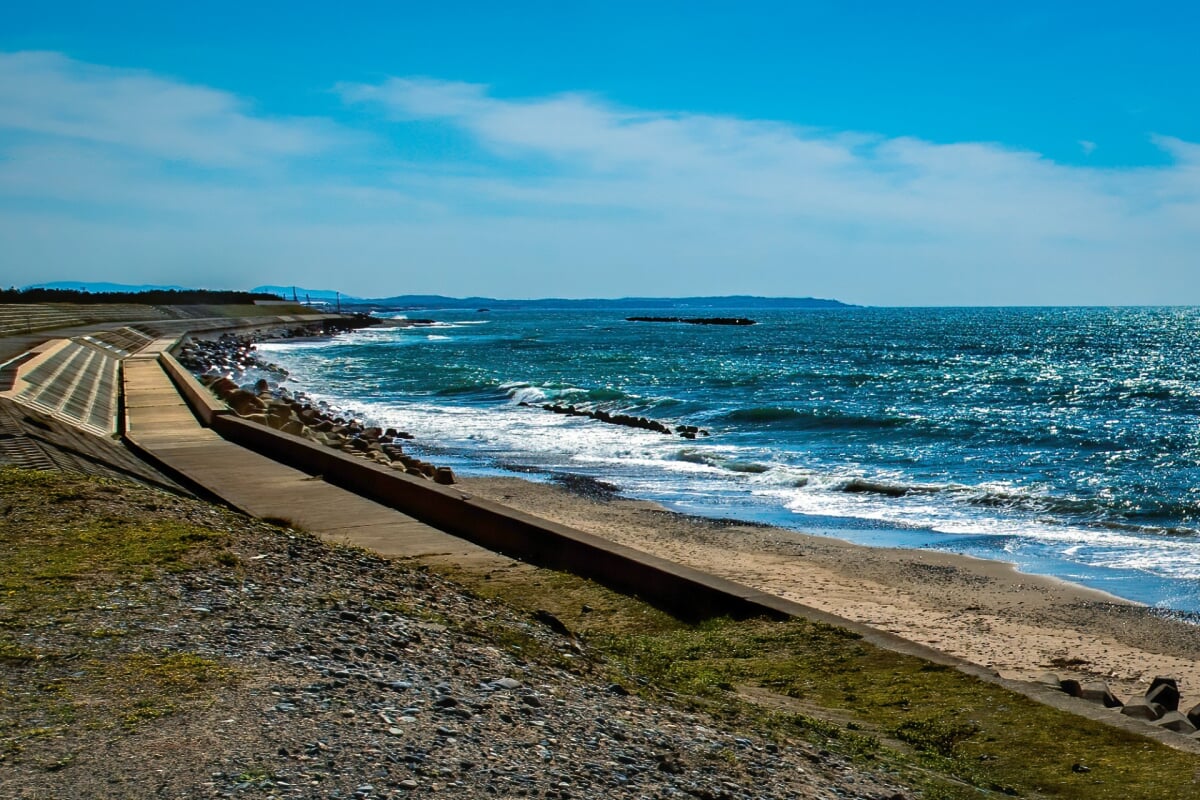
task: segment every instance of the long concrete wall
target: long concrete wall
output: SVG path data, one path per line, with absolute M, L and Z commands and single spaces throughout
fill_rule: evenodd
M 739 617 L 767 615 L 782 619 L 787 613 L 764 602 L 762 593 L 516 510 L 456 489 L 414 477 L 233 415 L 215 415 L 212 428 L 224 438 L 284 462 L 402 512 L 425 523 L 485 547 L 547 567 L 570 571 L 596 580 L 615 589 L 631 593 L 681 614 L 699 617 L 727 614 Z
M 569 571 L 640 598 L 689 620 L 724 615 L 740 618 L 763 616 L 776 619 L 800 618 L 849 630 L 870 644 L 946 666 L 1006 688 L 1047 705 L 1183 750 L 1200 754 L 1200 742 L 1149 726 L 1039 685 L 1002 678 L 993 671 L 898 636 L 629 548 L 596 536 L 518 511 L 452 487 L 442 486 L 240 418 L 214 399 L 177 361 L 164 352 L 161 362 L 199 419 L 210 418 L 212 430 L 228 440 L 406 514 L 422 522 L 479 545 L 542 566 Z
M 402 512 L 422 522 L 482 546 L 544 566 L 578 573 L 618 590 L 631 593 L 682 615 L 700 618 L 725 614 L 740 617 L 764 615 L 782 619 L 793 613 L 778 606 L 778 598 L 523 512 L 471 495 L 456 488 L 438 485 L 233 415 L 168 352 L 160 357 L 163 367 L 198 419 L 224 438 Z

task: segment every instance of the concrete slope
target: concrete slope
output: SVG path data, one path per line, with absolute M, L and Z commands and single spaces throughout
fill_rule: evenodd
M 167 471 L 253 517 L 282 520 L 331 540 L 367 548 L 391 557 L 436 557 L 507 564 L 512 560 L 417 521 L 408 516 L 227 441 L 201 425 L 174 386 L 157 357 L 161 347 L 152 346 L 123 362 L 127 441 Z

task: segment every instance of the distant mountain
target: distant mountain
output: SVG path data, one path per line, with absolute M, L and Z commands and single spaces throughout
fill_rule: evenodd
M 132 285 L 104 282 L 56 281 L 52 282 L 33 284 L 21 288 L 28 289 L 44 289 L 82 291 L 94 294 L 99 293 L 138 293 L 150 291 L 189 291 L 191 287 L 184 287 L 176 285 Z
M 648 298 L 641 297 L 576 299 L 558 298 L 520 299 L 502 299 L 483 297 L 456 298 L 438 295 L 403 295 L 381 298 L 363 298 L 333 290 L 273 285 L 264 285 L 250 289 L 251 294 L 272 294 L 286 300 L 297 299 L 301 302 L 333 303 L 339 300 L 343 307 L 367 307 L 403 310 L 414 309 L 439 310 L 476 309 L 520 309 L 596 310 L 611 309 L 660 310 L 669 309 L 821 309 L 850 308 L 855 306 L 831 299 L 762 297 L 741 295 L 712 297 Z M 104 282 L 57 281 L 30 285 L 24 289 L 39 288 L 103 293 L 116 292 L 136 293 L 154 291 L 189 291 L 188 287 L 173 285 L 132 285 Z
M 384 298 L 366 299 L 348 298 L 343 294 L 341 301 L 343 305 L 365 305 L 398 309 L 518 309 L 596 310 L 613 309 L 742 309 L 748 308 L 769 309 L 830 309 L 855 307 L 836 300 L 813 298 L 774 298 L 750 296 L 694 297 L 676 298 L 618 298 L 574 299 L 556 298 L 512 300 L 481 297 L 454 298 L 437 295 L 403 295 Z

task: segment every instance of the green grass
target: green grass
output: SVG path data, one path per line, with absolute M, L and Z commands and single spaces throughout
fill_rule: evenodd
M 1023 696 L 949 668 L 874 647 L 845 629 L 799 620 L 787 621 L 718 619 L 687 625 L 645 604 L 571 575 L 526 567 L 481 574 L 442 567 L 450 576 L 481 594 L 527 610 L 545 609 L 553 613 L 600 656 L 596 667 L 631 690 L 650 698 L 716 714 L 732 725 L 755 729 L 780 741 L 803 737 L 854 758 L 892 767 L 925 790 L 924 797 L 946 800 L 1013 796 L 1089 800 L 1162 800 L 1195 796 L 1193 778 L 1200 759 L 1137 736 L 1044 706 Z
M 396 600 L 391 610 L 455 629 L 534 662 L 555 664 L 588 675 L 590 680 L 615 682 L 649 699 L 712 713 L 736 730 L 752 731 L 783 744 L 803 740 L 895 773 L 920 789 L 925 800 L 961 800 L 1012 796 L 1072 800 L 1168 800 L 1195 795 L 1198 758 L 1113 728 L 1060 712 L 955 670 L 873 647 L 845 629 L 802 621 L 715 619 L 689 625 L 639 600 L 568 574 L 519 565 L 484 573 L 442 565 L 438 568 L 472 591 L 524 612 L 549 611 L 588 646 L 582 655 L 565 638 L 559 642 L 487 616 L 458 622 Z M 37 758 L 39 743 L 93 728 L 135 728 L 202 702 L 234 675 L 226 665 L 189 653 L 127 652 L 139 607 L 152 601 L 154 581 L 165 574 L 200 568 L 235 573 L 240 569 L 220 514 L 199 525 L 172 513 L 170 498 L 141 489 L 57 474 L 0 468 L 0 759 Z M 42 768 L 62 768 L 58 755 Z
M 169 505 L 161 507 L 157 492 L 91 478 L 12 468 L 0 469 L 0 649 L 0 759 L 15 758 L 41 741 L 67 735 L 70 730 L 137 726 L 198 702 L 234 673 L 217 662 L 187 652 L 123 652 L 124 641 L 152 602 L 153 582 L 161 575 L 202 568 L 236 571 L 237 560 L 227 548 L 232 539 L 226 531 L 173 518 Z M 56 761 L 46 769 L 63 767 Z

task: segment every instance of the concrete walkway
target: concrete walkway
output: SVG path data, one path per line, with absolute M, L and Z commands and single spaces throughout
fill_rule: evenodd
M 158 354 L 174 341 L 169 339 L 154 342 L 140 353 L 123 360 L 126 440 L 170 472 L 188 481 L 247 514 L 270 520 L 281 520 L 330 540 L 367 548 L 386 556 L 492 564 L 497 567 L 511 564 L 512 560 L 410 518 L 406 515 L 342 489 L 225 440 L 199 423 L 158 360 Z

